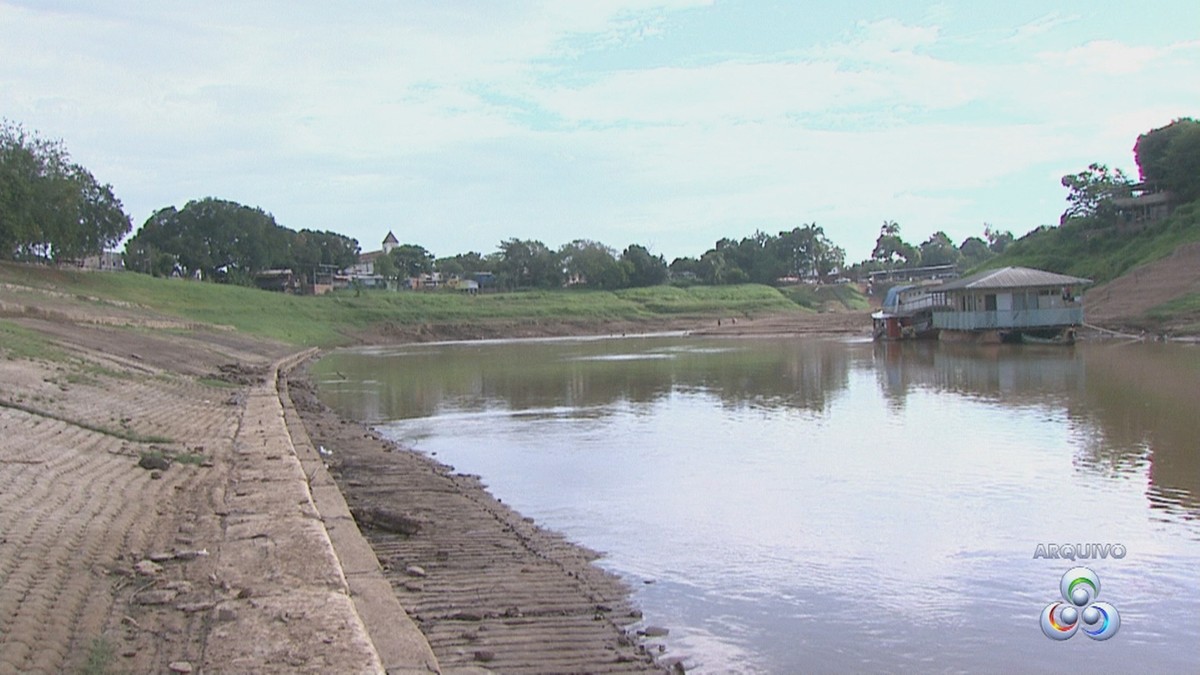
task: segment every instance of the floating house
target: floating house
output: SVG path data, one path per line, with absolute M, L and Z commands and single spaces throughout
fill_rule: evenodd
M 940 298 L 930 293 L 930 286 L 910 284 L 894 286 L 888 290 L 880 310 L 873 313 L 873 335 L 876 340 L 890 340 L 936 338 L 938 333 L 932 322 L 932 313 L 936 302 L 941 302 Z
M 1023 267 L 1005 267 L 976 274 L 931 288 L 932 322 L 942 340 L 989 342 L 1028 342 L 1069 343 L 1074 341 L 1075 329 L 1083 323 L 1084 315 L 1081 287 L 1092 282 L 1086 279 Z

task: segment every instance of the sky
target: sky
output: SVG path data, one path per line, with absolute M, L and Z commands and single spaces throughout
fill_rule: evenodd
M 895 1 L 519 0 L 208 2 L 0 0 L 0 116 L 64 143 L 74 159 L 114 189 L 137 228 L 160 209 L 211 196 L 262 208 L 286 228 L 332 230 L 358 239 L 364 251 L 376 249 L 388 231 L 441 257 L 470 251 L 493 252 L 504 238 L 538 239 L 553 247 L 584 237 L 621 249 L 636 242 L 667 258 L 700 255 L 722 237 L 738 238 L 815 223 L 855 261 L 869 257 L 883 220 L 897 221 L 904 239 L 917 245 L 940 229 L 957 243 L 991 225 L 1018 235 L 1057 220 L 1067 203 L 1060 178 L 1099 161 L 1137 176 L 1132 149 L 1138 135 L 1182 117 L 1200 117 L 1200 2 Z

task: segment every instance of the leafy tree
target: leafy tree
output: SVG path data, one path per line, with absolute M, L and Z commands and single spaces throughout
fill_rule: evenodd
M 434 256 L 422 246 L 411 244 L 403 244 L 392 249 L 389 254 L 399 274 L 405 278 L 413 278 L 433 271 Z
M 698 275 L 705 284 L 715 285 L 729 283 L 730 276 L 738 276 L 732 273 L 731 267 L 726 260 L 723 250 L 719 248 L 714 248 L 703 254 L 698 263 Z M 737 273 L 744 276 L 740 269 L 737 269 Z
M 700 269 L 700 260 L 692 257 L 678 257 L 671 262 L 669 266 L 669 274 L 674 279 L 682 279 L 692 277 L 698 280 L 701 276 Z
M 374 259 L 373 269 L 375 273 L 380 276 L 386 281 L 396 280 L 399 270 L 391 255 L 380 254 Z
M 434 263 L 434 267 L 446 277 L 455 276 L 462 278 L 468 278 L 480 272 L 490 271 L 490 262 L 480 252 L 469 252 L 455 255 L 451 257 L 438 258 Z
M 919 250 L 902 239 L 900 235 L 900 225 L 894 221 L 884 221 L 872 253 L 872 259 L 891 266 L 902 264 L 908 267 L 918 266 L 921 261 Z
M 662 255 L 654 256 L 644 247 L 633 243 L 621 253 L 621 263 L 628 268 L 628 285 L 634 287 L 641 287 L 658 285 L 666 282 L 668 275 L 668 268 L 665 259 Z
M 321 269 L 344 269 L 351 266 L 357 261 L 360 250 L 357 240 L 329 231 L 322 232 L 306 229 L 292 235 L 291 252 L 291 267 L 302 274 L 312 275 Z
M 987 241 L 989 250 L 994 254 L 1002 254 L 1014 240 L 1014 236 L 1011 231 L 1003 231 L 996 229 L 985 223 L 984 235 Z
M 972 236 L 963 240 L 958 249 L 962 265 L 967 269 L 975 267 L 990 258 L 993 254 L 986 241 L 980 237 Z
M 607 246 L 598 242 L 584 239 L 577 239 L 562 246 L 558 252 L 563 267 L 567 273 L 580 279 L 582 284 L 588 287 L 613 289 L 623 287 L 627 284 L 628 278 L 625 270 L 618 261 L 614 250 Z
M 1114 197 L 1125 197 L 1131 194 L 1132 181 L 1119 168 L 1110 170 L 1105 164 L 1093 163 L 1084 171 L 1062 177 L 1061 184 L 1069 190 L 1067 200 L 1069 205 L 1060 218 L 1060 224 L 1074 218 L 1094 218 L 1103 220 L 1108 219 L 1116 214 L 1111 202 Z
M 110 185 L 102 184 L 85 168 L 70 161 L 69 155 L 61 142 L 45 140 L 18 125 L 5 120 L 0 123 L 0 258 L 19 259 L 65 260 L 98 253 L 117 244 L 133 226 Z
M 961 258 L 961 254 L 948 235 L 941 230 L 931 235 L 927 241 L 921 244 L 919 251 L 922 265 L 934 265 L 957 264 Z
M 220 199 L 207 198 L 189 202 L 180 211 L 170 206 L 152 214 L 138 233 L 126 243 L 126 258 L 132 268 L 146 272 L 161 271 L 161 254 L 173 256 L 181 273 L 189 275 L 199 271 L 207 278 L 250 284 L 255 273 L 265 269 L 290 266 L 293 262 L 291 247 L 293 232 L 277 224 L 272 216 L 259 209 Z
M 539 288 L 554 288 L 562 285 L 563 277 L 561 263 L 556 252 L 548 248 L 544 243 L 534 240 L 520 240 L 515 238 L 501 241 L 498 253 L 497 276 L 500 284 L 509 289 L 534 287 Z
M 830 274 L 832 270 L 843 266 L 845 254 L 843 249 L 834 245 L 826 236 L 822 228 L 814 223 L 804 225 L 787 232 L 780 232 L 774 243 L 777 252 L 776 256 L 783 264 L 782 273 L 802 277 L 811 276 L 823 277 Z
M 1134 147 L 1135 159 L 1138 165 L 1140 178 L 1152 191 L 1158 189 L 1172 191 L 1182 202 L 1188 202 L 1200 197 L 1200 122 L 1191 118 L 1180 118 L 1163 127 L 1152 130 L 1139 136 Z

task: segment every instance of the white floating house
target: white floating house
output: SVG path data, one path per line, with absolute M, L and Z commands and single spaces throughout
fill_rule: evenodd
M 934 327 L 940 330 L 940 339 L 991 342 L 1035 342 L 1068 343 L 1074 341 L 1075 329 L 1085 321 L 1081 287 L 1092 282 L 1087 279 L 1022 267 L 1005 267 L 976 274 L 929 289 L 937 296 L 932 317 Z

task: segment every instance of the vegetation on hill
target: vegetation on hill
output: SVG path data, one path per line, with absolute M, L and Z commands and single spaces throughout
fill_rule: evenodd
M 1180 245 L 1200 239 L 1200 201 L 1178 207 L 1170 217 L 1150 224 L 1138 231 L 1090 219 L 1072 219 L 1059 227 L 1046 227 L 1035 230 L 1010 245 L 1004 254 L 986 263 L 984 268 L 1008 266 L 1025 266 L 1088 278 L 1099 284 L 1113 279 L 1135 267 L 1169 255 Z

